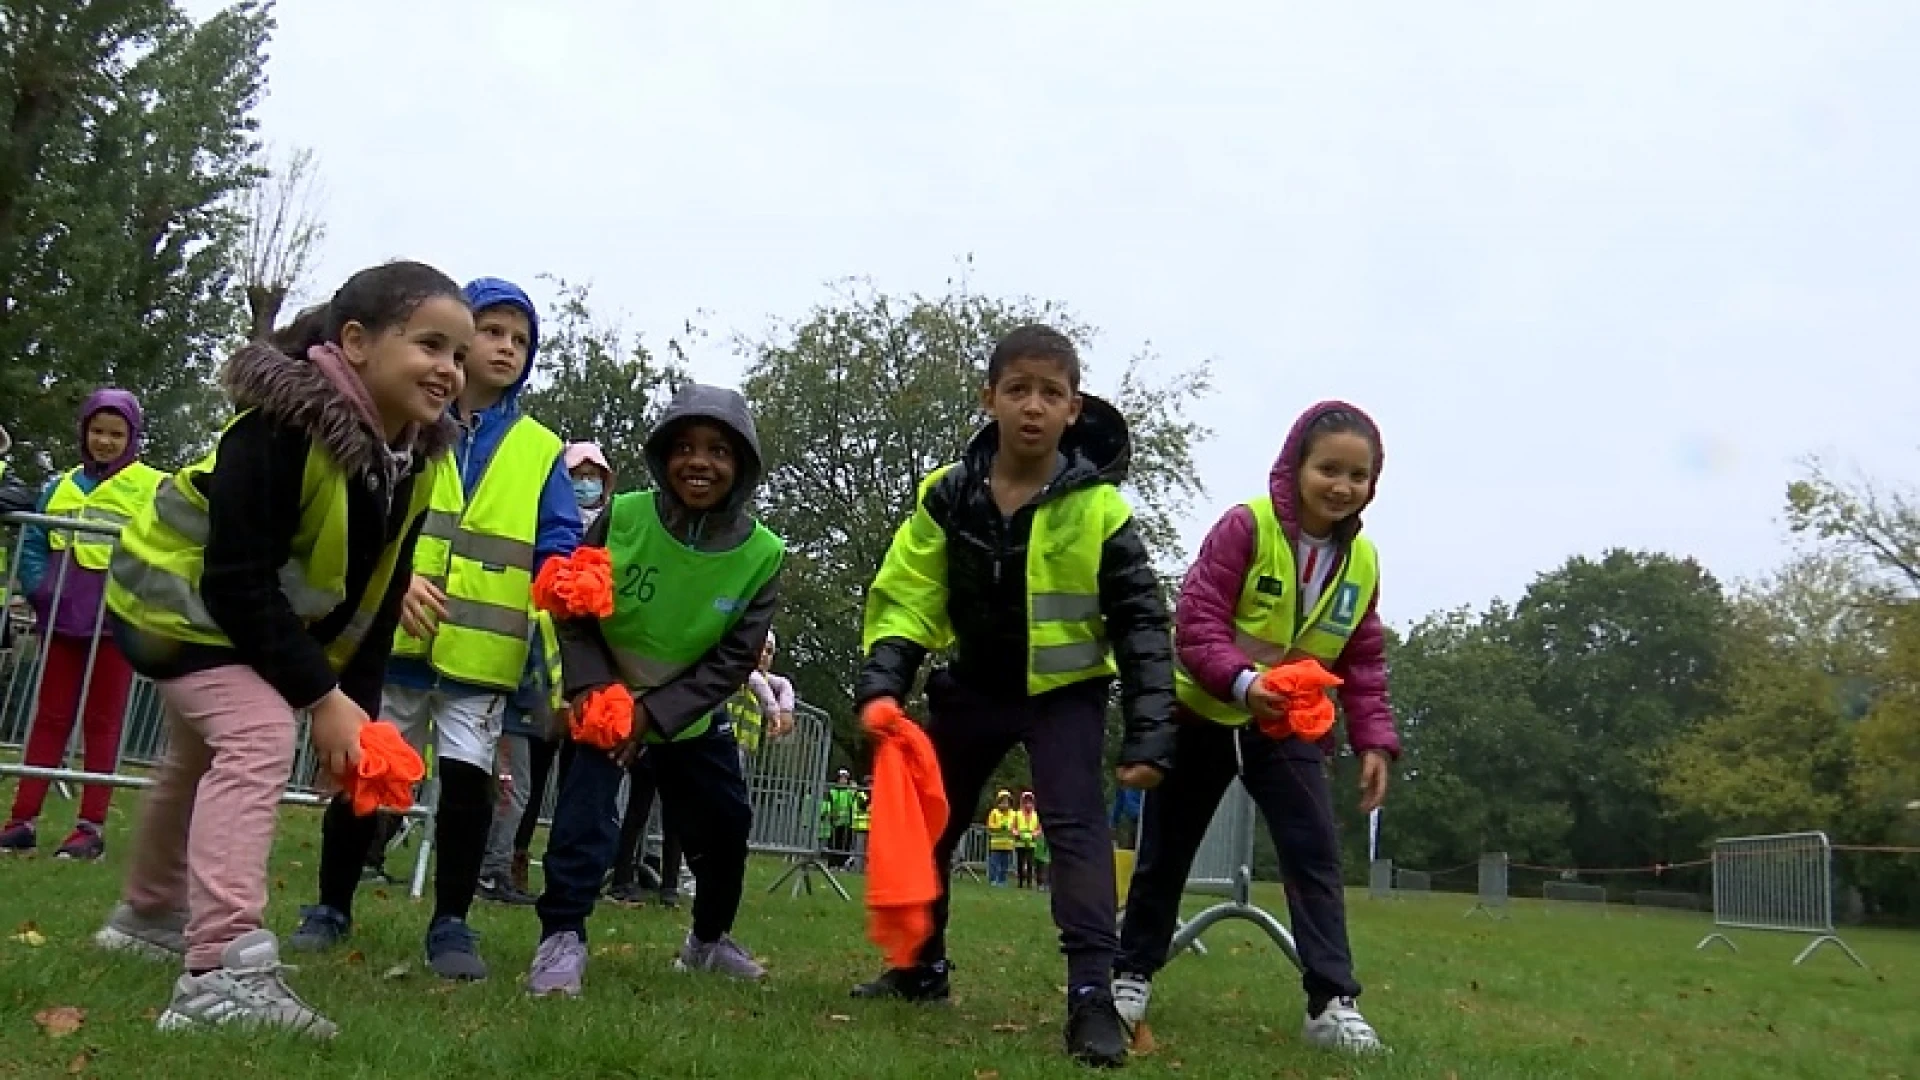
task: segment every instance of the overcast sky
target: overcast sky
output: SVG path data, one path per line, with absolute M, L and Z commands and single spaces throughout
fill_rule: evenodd
M 1691 553 L 1728 579 L 1758 573 L 1786 556 L 1781 490 L 1810 452 L 1904 483 L 1914 477 L 1920 392 L 1920 2 L 1316 3 L 632 3 L 613 0 L 281 0 L 262 135 L 319 151 L 327 193 L 322 284 L 389 256 L 424 258 L 458 277 L 555 273 L 593 286 L 599 307 L 657 342 L 698 311 L 709 328 L 757 331 L 828 298 L 828 281 L 865 274 L 887 292 L 938 291 L 971 253 L 975 289 L 1058 299 L 1104 331 L 1090 359 L 1099 390 L 1147 340 L 1171 363 L 1213 358 L 1220 390 L 1198 409 L 1217 434 L 1198 456 L 1210 495 L 1186 524 L 1192 547 L 1224 507 L 1259 493 L 1286 422 L 1314 399 L 1338 395 L 1374 412 L 1389 458 L 1369 529 L 1384 553 L 1383 613 L 1402 626 L 1432 609 L 1518 596 L 1536 572 L 1616 544 Z M 696 355 L 699 379 L 732 385 L 740 365 L 718 345 Z

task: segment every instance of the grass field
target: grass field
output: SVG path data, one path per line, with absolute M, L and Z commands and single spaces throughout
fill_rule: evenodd
M 763 891 L 780 865 L 759 860 L 737 934 L 773 972 L 759 988 L 672 973 L 668 966 L 686 926 L 684 913 L 603 908 L 596 922 L 587 996 L 577 1002 L 527 1000 L 518 985 L 536 941 L 532 912 L 483 906 L 474 917 L 496 977 L 488 983 L 452 988 L 423 973 L 419 950 L 426 912 L 397 889 L 364 891 L 352 951 L 308 962 L 290 981 L 344 1029 L 336 1043 L 318 1047 L 288 1036 L 157 1034 L 151 1025 L 175 973 L 159 965 L 95 952 L 87 940 L 115 899 L 132 800 L 123 797 L 108 862 L 91 867 L 32 857 L 0 863 L 0 1077 L 224 1077 L 241 1065 L 273 1077 L 542 1077 L 1015 1078 L 1077 1075 L 1060 1051 L 1063 970 L 1042 898 L 962 883 L 956 896 L 955 1006 L 930 1010 L 850 1002 L 847 987 L 877 969 L 858 906 L 818 893 L 796 899 Z M 1396 1049 L 1389 1058 L 1359 1063 L 1305 1050 L 1298 1041 L 1300 998 L 1295 975 L 1249 925 L 1228 923 L 1209 934 L 1210 956 L 1178 958 L 1156 982 L 1153 1053 L 1133 1060 L 1135 1074 L 1165 1077 L 1389 1078 L 1703 1077 L 1920 1078 L 1920 935 L 1855 930 L 1845 936 L 1872 967 L 1864 973 L 1828 949 L 1794 969 L 1798 938 L 1739 934 L 1740 951 L 1694 952 L 1706 920 L 1688 915 L 1602 915 L 1519 903 L 1507 922 L 1462 917 L 1470 902 L 1458 895 L 1379 903 L 1353 893 L 1352 920 L 1368 1015 Z M 290 809 L 275 857 L 275 896 L 269 924 L 286 934 L 313 887 L 317 814 Z M 34 1018 L 64 1006 L 85 1011 L 78 1031 L 55 1038 Z M 1278 889 L 1263 886 L 1257 900 L 1278 906 Z M 19 940 L 30 922 L 44 944 Z

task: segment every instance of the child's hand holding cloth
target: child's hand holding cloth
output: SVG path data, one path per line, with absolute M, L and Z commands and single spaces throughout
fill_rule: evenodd
M 924 731 L 910 720 L 893 698 L 880 698 L 869 702 L 861 711 L 862 727 L 875 742 L 871 798 L 866 898 L 869 938 L 884 951 L 889 968 L 907 968 L 917 963 L 916 955 L 933 931 L 932 907 L 940 888 L 934 857 L 934 843 L 947 826 L 949 811 L 932 745 Z
M 359 735 L 361 758 L 354 770 L 338 778 L 343 792 L 349 797 L 352 812 L 357 816 L 367 816 L 382 808 L 403 811 L 413 808 L 413 786 L 425 777 L 425 766 L 421 757 L 406 741 L 391 722 L 382 720 L 363 725 Z
M 1275 712 L 1258 714 L 1259 729 L 1268 737 L 1277 741 L 1297 736 L 1307 742 L 1316 742 L 1326 736 L 1335 723 L 1335 706 L 1326 691 L 1342 684 L 1343 680 L 1329 672 L 1314 658 L 1304 657 L 1270 668 L 1259 676 L 1258 682 L 1262 689 L 1280 700 L 1283 707 Z

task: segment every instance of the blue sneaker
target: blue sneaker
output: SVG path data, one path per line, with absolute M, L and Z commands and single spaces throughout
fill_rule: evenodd
M 328 951 L 343 941 L 350 934 L 351 918 L 343 912 L 323 904 L 301 908 L 301 920 L 295 932 L 288 940 L 287 945 L 291 951 L 315 953 Z
M 479 981 L 488 977 L 488 969 L 477 953 L 478 934 L 462 918 L 443 916 L 433 919 L 426 936 L 426 949 L 427 961 L 432 970 L 443 979 L 463 981 Z

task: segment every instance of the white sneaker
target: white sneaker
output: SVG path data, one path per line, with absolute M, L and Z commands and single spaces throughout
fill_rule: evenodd
M 1120 1019 L 1130 1033 L 1146 1018 L 1152 991 L 1150 978 L 1119 972 L 1113 978 L 1111 984 L 1111 995 Z
M 243 935 L 225 947 L 221 967 L 202 975 L 182 974 L 176 982 L 169 1005 L 156 1022 L 160 1031 L 176 1031 L 205 1026 L 235 1025 L 280 1028 L 322 1039 L 332 1039 L 339 1027 L 303 1002 L 283 981 L 282 974 L 289 969 L 279 963 L 278 941 L 269 930 L 259 929 Z
M 123 902 L 114 909 L 105 925 L 94 935 L 93 942 L 104 950 L 129 953 L 156 960 L 177 962 L 183 958 L 187 948 L 185 933 L 187 914 L 178 912 L 154 916 L 142 915 Z
M 1334 998 L 1318 1017 L 1307 1016 L 1303 1026 L 1303 1041 L 1315 1048 L 1353 1054 L 1383 1053 L 1389 1050 L 1359 1011 L 1353 997 Z

